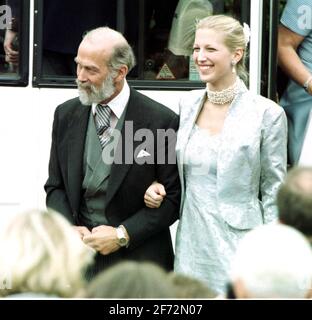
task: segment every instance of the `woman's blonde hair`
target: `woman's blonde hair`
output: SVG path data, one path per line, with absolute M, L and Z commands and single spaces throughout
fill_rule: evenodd
M 59 214 L 51 210 L 45 211 L 34 210 L 28 212 L 16 215 L 2 231 L 0 234 L 0 275 L 3 281 L 6 276 L 6 281 L 5 286 L 2 284 L 0 295 L 4 296 L 16 293 L 39 293 L 62 297 L 69 297 L 74 296 L 83 284 L 83 271 L 92 260 L 93 254 L 92 250 L 83 244 L 78 234 L 69 223 L 68 221 Z
M 233 18 L 225 15 L 213 15 L 202 19 L 197 22 L 196 27 L 196 31 L 199 29 L 211 29 L 218 32 L 222 33 L 224 36 L 224 43 L 231 52 L 233 52 L 239 48 L 243 49 L 243 55 L 240 61 L 236 65 L 238 74 L 243 81 L 247 83 L 248 79 L 248 73 L 245 65 L 247 46 L 247 42 L 248 42 L 244 33 L 244 30 L 240 22 Z

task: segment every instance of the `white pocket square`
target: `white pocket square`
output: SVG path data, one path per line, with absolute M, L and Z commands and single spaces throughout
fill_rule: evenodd
M 142 151 L 141 149 L 137 156 L 137 158 L 148 157 L 146 156 L 151 156 L 151 154 L 146 151 L 142 149 Z

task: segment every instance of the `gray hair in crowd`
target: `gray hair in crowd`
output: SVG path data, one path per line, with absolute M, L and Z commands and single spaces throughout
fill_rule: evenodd
M 312 167 L 294 167 L 289 171 L 285 180 L 278 191 L 277 198 L 277 203 L 280 221 L 285 224 L 293 227 L 305 234 L 312 241 Z
M 238 282 L 242 283 L 245 289 L 248 298 L 305 298 L 309 297 L 312 283 L 312 250 L 307 240 L 300 232 L 293 228 L 282 224 L 272 224 L 258 227 L 246 234 L 239 244 L 232 264 L 231 273 L 231 280 L 234 288 Z

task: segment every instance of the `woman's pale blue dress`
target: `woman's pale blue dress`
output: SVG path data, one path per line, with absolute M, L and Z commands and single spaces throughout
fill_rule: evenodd
M 228 280 L 227 274 L 230 266 L 230 261 L 233 256 L 237 243 L 247 231 L 231 228 L 221 217 L 217 208 L 217 158 L 218 152 L 221 142 L 222 134 L 210 135 L 207 130 L 202 129 L 194 125 L 191 135 L 185 150 L 184 167 L 184 172 L 186 189 L 185 192 L 186 195 L 181 219 L 177 230 L 175 272 L 185 274 L 193 277 L 205 282 L 209 288 L 218 293 L 224 293 L 226 283 Z

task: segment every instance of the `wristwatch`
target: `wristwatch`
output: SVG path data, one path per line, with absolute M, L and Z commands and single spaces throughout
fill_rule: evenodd
M 121 247 L 124 247 L 128 245 L 128 240 L 126 236 L 125 232 L 122 226 L 120 226 L 116 228 L 117 233 L 118 243 Z

